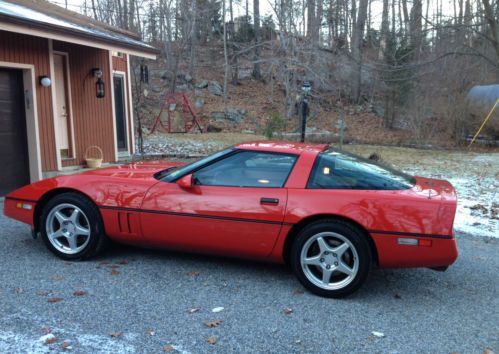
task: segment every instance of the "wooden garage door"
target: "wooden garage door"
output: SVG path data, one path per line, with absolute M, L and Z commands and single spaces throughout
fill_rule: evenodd
M 30 182 L 29 173 L 29 163 L 27 141 L 27 134 L 24 104 L 23 81 L 23 75 L 21 70 L 0 69 L 0 196 L 9 192 Z

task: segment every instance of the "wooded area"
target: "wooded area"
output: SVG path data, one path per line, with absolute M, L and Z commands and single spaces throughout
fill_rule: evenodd
M 178 74 L 188 75 L 193 82 L 203 79 L 205 70 L 217 70 L 223 80 L 223 104 L 230 103 L 231 93 L 245 77 L 242 72 L 250 66 L 252 79 L 264 83 L 269 103 L 284 122 L 296 119 L 296 99 L 303 80 L 311 81 L 313 89 L 313 107 L 321 107 L 321 112 L 337 111 L 354 106 L 355 112 L 370 111 L 382 118 L 385 129 L 407 129 L 415 141 L 429 142 L 443 132 L 456 142 L 478 123 L 465 114 L 466 94 L 473 85 L 499 83 L 499 2 L 487 0 L 407 0 L 269 0 L 263 7 L 272 10 L 272 15 L 262 15 L 262 3 L 258 0 L 99 0 L 85 0 L 78 8 L 68 7 L 108 23 L 140 34 L 144 40 L 152 43 L 163 51 L 157 63 L 148 63 L 151 70 L 167 70 L 167 90 L 176 90 Z M 143 96 L 144 86 L 136 76 L 135 89 L 139 96 Z

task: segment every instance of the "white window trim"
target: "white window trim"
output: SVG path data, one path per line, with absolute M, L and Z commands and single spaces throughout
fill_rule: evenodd
M 111 94 L 112 118 L 113 131 L 114 153 L 114 157 L 113 161 L 117 162 L 119 158 L 118 152 L 117 141 L 117 131 L 116 122 L 115 101 L 114 94 L 113 71 L 113 62 L 112 58 L 113 58 L 111 49 L 108 51 L 109 69 L 109 85 Z
M 72 85 L 71 87 L 70 71 L 69 54 L 66 52 L 52 50 L 51 59 L 53 65 L 53 55 L 55 54 L 60 55 L 65 57 L 65 72 L 67 90 L 66 95 L 67 95 L 66 99 L 68 100 L 70 119 L 71 147 L 72 155 L 67 159 L 73 159 L 77 157 L 75 141 L 74 117 L 71 91 Z M 52 75 L 52 87 L 55 83 L 55 71 Z M 54 124 L 56 124 L 56 113 L 54 115 Z M 54 86 L 53 91 L 53 97 L 55 97 L 55 88 Z M 61 159 L 61 166 L 62 164 L 62 157 L 60 157 L 60 151 L 59 156 Z M 57 108 L 56 107 L 54 112 L 57 112 Z M 58 149 L 58 141 L 56 144 Z M 55 98 L 54 101 L 57 99 Z M 57 141 L 57 134 L 56 139 Z
M 112 74 L 113 78 L 111 85 L 113 85 L 113 92 L 114 90 L 114 76 L 119 76 L 123 78 L 123 91 L 125 111 L 126 140 L 127 146 L 127 151 L 118 151 L 118 156 L 130 155 L 131 148 L 130 147 L 130 130 L 129 123 L 128 100 L 128 93 L 127 86 L 128 86 L 126 73 L 122 71 L 113 70 Z M 116 124 L 116 110 L 114 113 L 114 121 Z M 115 104 L 114 93 L 113 93 L 113 108 Z M 117 141 L 116 143 L 116 150 L 117 148 Z
M 57 171 L 61 171 L 62 167 L 60 151 L 59 147 L 58 136 L 57 132 L 58 126 L 56 123 L 57 110 L 56 105 L 55 79 L 54 81 L 55 73 L 53 55 L 53 41 L 49 38 L 49 55 L 50 75 L 52 83 L 50 89 L 51 89 L 52 107 L 52 118 L 54 135 L 54 139 L 56 151 L 56 159 Z
M 23 70 L 24 102 L 26 121 L 27 138 L 28 148 L 30 180 L 32 183 L 42 179 L 42 170 L 40 144 L 38 119 L 37 100 L 36 90 L 37 81 L 35 77 L 35 69 L 34 65 L 0 61 L 0 67 L 4 68 L 19 69 Z
M 131 77 L 131 73 L 130 75 L 131 70 L 130 55 L 126 54 L 127 66 L 127 73 L 128 81 L 127 79 L 128 96 L 130 111 L 129 113 L 130 117 L 129 122 L 130 120 L 130 129 L 132 145 L 130 150 L 132 155 L 135 154 L 135 148 L 136 144 L 135 139 L 134 114 L 133 98 L 132 94 Z

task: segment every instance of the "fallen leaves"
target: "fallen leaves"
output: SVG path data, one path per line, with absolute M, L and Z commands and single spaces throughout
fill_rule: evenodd
M 49 297 L 47 301 L 50 303 L 55 303 L 59 302 L 63 300 L 63 298 L 57 297 L 51 297 L 50 299 Z
M 87 292 L 82 290 L 78 290 L 74 292 L 73 295 L 78 297 L 83 296 L 87 294 Z
M 192 308 L 188 310 L 188 313 L 191 314 L 195 313 L 200 311 L 200 308 Z
M 46 291 L 38 291 L 36 294 L 39 296 L 47 296 L 49 293 Z
M 60 281 L 64 280 L 64 277 L 59 275 L 56 275 L 50 278 L 55 281 Z
M 197 277 L 201 274 L 200 273 L 196 271 L 192 271 L 188 273 L 189 276 L 193 277 Z
M 212 328 L 217 327 L 224 321 L 220 320 L 213 320 L 209 321 L 206 321 L 205 324 L 207 327 Z
M 124 265 L 128 264 L 129 262 L 129 261 L 124 259 L 119 261 L 118 260 L 117 264 Z
M 114 269 L 112 269 L 111 274 L 111 275 L 116 276 L 120 274 L 120 272 Z
M 210 336 L 207 338 L 207 342 L 212 345 L 216 344 L 217 340 L 215 336 Z
M 119 331 L 114 331 L 116 332 L 112 332 L 111 331 L 110 336 L 114 338 L 118 338 L 122 336 L 123 334 L 123 333 Z
M 297 295 L 301 295 L 304 294 L 304 290 L 300 288 L 298 288 L 294 290 L 293 294 Z
M 39 341 L 42 342 L 47 345 L 52 344 L 58 341 L 54 334 L 50 333 L 49 333 L 45 335 L 41 337 L 40 337 Z
M 42 333 L 46 334 L 44 335 L 51 333 L 51 329 L 47 326 L 43 326 L 41 330 L 42 330 Z
M 224 307 L 216 307 L 212 309 L 213 314 L 214 313 L 218 313 L 224 310 Z
M 16 294 L 20 294 L 24 293 L 24 289 L 19 287 L 17 288 L 15 288 L 15 292 Z
M 72 348 L 69 341 L 66 340 L 62 343 L 61 348 L 64 350 L 71 350 Z
M 293 309 L 289 308 L 284 308 L 283 312 L 285 315 L 289 315 L 293 313 Z
M 146 335 L 153 336 L 155 335 L 155 331 L 153 329 L 149 328 L 150 329 L 147 329 L 146 333 L 148 334 Z
M 170 352 L 174 350 L 174 347 L 171 345 L 167 345 L 163 346 L 163 351 L 166 352 Z

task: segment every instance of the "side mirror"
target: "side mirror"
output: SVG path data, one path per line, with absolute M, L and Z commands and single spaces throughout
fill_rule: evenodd
M 194 184 L 193 182 L 193 178 L 192 173 L 181 178 L 177 181 L 177 183 L 181 188 L 185 188 L 188 189 L 192 188 Z

